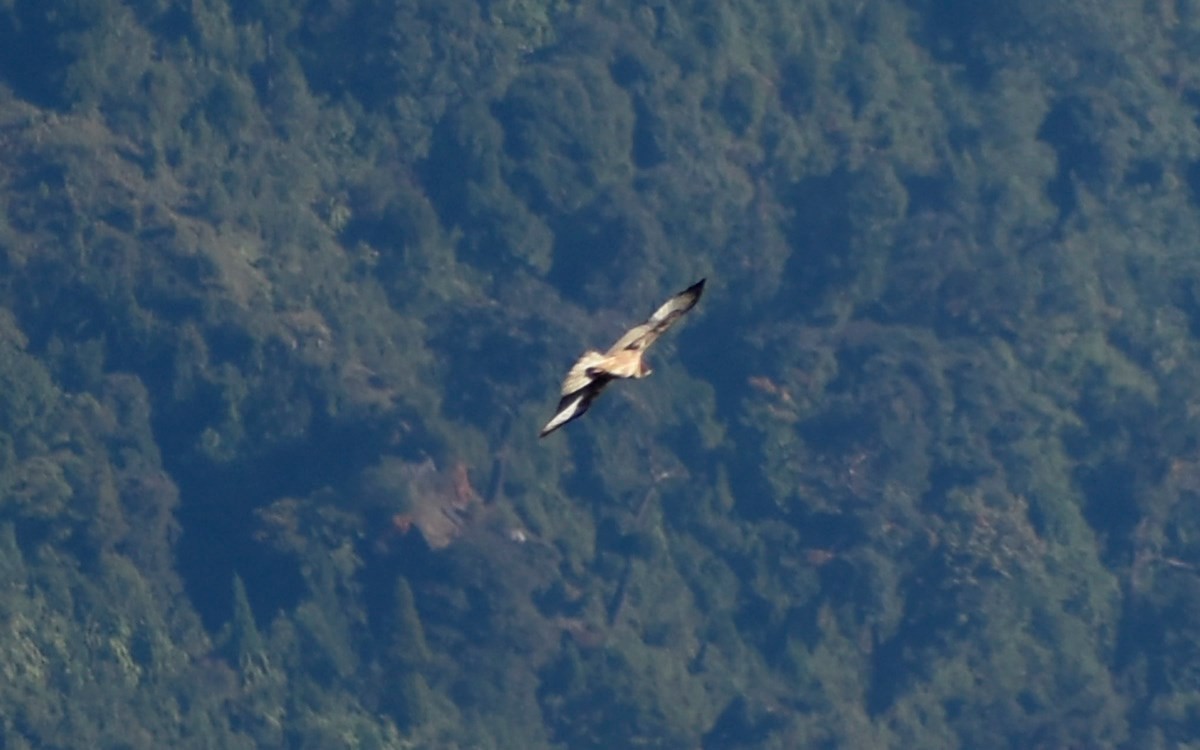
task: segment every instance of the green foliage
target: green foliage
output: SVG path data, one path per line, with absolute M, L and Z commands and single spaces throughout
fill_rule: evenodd
M 1198 15 L 1187 3 L 1107 5 L 1079 0 L 966 5 L 929 0 L 863 2 L 465 0 L 0 2 L 0 745 L 16 747 L 1185 747 L 1197 734 L 1200 461 L 1194 436 L 1200 178 Z M 699 275 L 711 277 L 702 306 L 652 350 L 653 378 L 612 387 L 585 419 L 543 442 L 535 436 L 570 357 L 611 337 Z M 414 523 L 411 467 L 429 465 L 444 548 L 432 550 Z

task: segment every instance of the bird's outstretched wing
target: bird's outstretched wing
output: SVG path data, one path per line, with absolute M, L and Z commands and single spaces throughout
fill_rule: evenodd
M 555 414 L 540 431 L 539 438 L 544 437 L 568 423 L 582 416 L 588 409 L 593 401 L 602 391 L 609 379 L 593 381 L 576 392 L 565 395 L 561 398 Z
M 603 369 L 609 358 L 604 353 L 588 350 L 580 358 L 572 367 L 564 380 L 560 390 L 560 395 L 565 397 L 577 392 L 592 382 L 595 378 L 595 373 Z
M 626 333 L 608 350 L 607 354 L 612 355 L 623 350 L 644 350 L 651 345 L 683 315 L 693 308 L 702 294 L 706 279 L 701 280 L 669 299 L 655 311 L 645 323 L 635 327 Z

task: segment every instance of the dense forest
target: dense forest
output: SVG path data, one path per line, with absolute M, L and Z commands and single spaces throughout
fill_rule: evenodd
M 0 746 L 7 748 L 960 748 L 1200 748 L 1200 460 L 1200 5 L 1190 0 L 957 2 L 943 0 L 0 0 Z M 614 386 L 584 419 L 539 442 L 565 369 L 585 347 L 604 346 L 670 294 L 706 275 L 709 287 L 698 308 L 651 352 L 652 378 Z

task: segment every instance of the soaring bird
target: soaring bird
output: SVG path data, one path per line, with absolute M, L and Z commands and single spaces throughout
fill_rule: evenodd
M 543 437 L 584 414 L 594 400 L 612 380 L 618 379 L 647 377 L 652 372 L 643 359 L 644 352 L 682 316 L 695 306 L 704 290 L 705 278 L 697 282 L 668 300 L 654 312 L 646 322 L 629 330 L 604 353 L 593 350 L 586 351 L 568 373 L 561 387 L 561 397 L 555 414 L 541 431 L 539 437 Z

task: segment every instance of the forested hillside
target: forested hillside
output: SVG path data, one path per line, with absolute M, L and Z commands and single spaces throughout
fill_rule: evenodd
M 1200 736 L 1200 60 L 1200 6 L 1193 2 L 870 0 L 0 0 L 0 746 L 7 748 L 912 748 L 1185 748 Z M 652 378 L 613 386 L 582 420 L 539 442 L 565 370 L 585 347 L 604 346 L 673 293 L 704 276 L 709 282 L 701 304 L 649 353 Z

